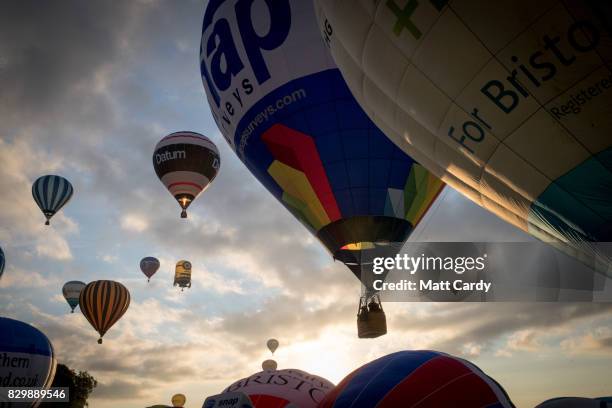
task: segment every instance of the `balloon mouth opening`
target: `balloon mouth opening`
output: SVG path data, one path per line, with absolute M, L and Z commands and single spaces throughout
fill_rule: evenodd
M 98 344 L 102 344 L 103 342 L 102 338 L 99 338 L 97 341 Z

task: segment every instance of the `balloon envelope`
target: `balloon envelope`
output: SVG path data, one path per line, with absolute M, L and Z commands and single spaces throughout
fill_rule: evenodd
M 173 286 L 179 286 L 180 288 L 191 287 L 191 278 L 192 266 L 191 262 L 185 260 L 181 260 L 176 263 L 175 269 L 175 274 Z
M 612 92 L 608 90 L 611 79 L 612 40 L 608 22 L 612 20 L 612 8 L 609 2 L 567 2 L 559 0 L 540 2 L 521 0 L 500 3 L 483 0 L 400 2 L 378 0 L 370 1 L 315 0 L 320 27 L 349 86 L 362 107 L 389 138 L 433 173 L 476 203 L 537 238 L 554 245 L 599 270 L 611 272 L 609 250 L 590 242 L 612 242 L 612 120 Z
M 186 402 L 186 398 L 185 395 L 181 394 L 176 394 L 172 397 L 171 401 L 173 405 L 173 407 L 182 407 L 184 406 Z
M 539 404 L 534 408 L 605 408 L 612 407 L 612 397 L 595 398 L 595 399 L 579 397 L 562 397 L 558 398 L 550 399 Z
M 40 176 L 33 184 L 32 189 L 32 194 L 34 199 L 46 218 L 46 225 L 49 225 L 49 221 L 53 215 L 59 211 L 71 198 L 73 194 L 73 188 L 70 182 L 61 176 L 53 175 Z
M 403 243 L 420 220 L 443 186 L 442 182 L 391 143 L 367 117 L 352 96 L 319 35 L 312 1 L 283 0 L 250 7 L 239 1 L 209 2 L 204 15 L 201 48 L 201 74 L 212 113 L 223 135 L 237 155 L 264 186 L 325 245 L 335 259 L 340 259 L 361 279 L 362 253 L 390 243 Z
M 107 331 L 120 319 L 127 310 L 130 303 L 130 294 L 126 287 L 120 283 L 108 280 L 100 280 L 91 282 L 84 287 L 80 294 L 79 304 L 81 311 L 92 326 L 101 335 L 97 343 L 102 344 L 102 338 Z
M 417 407 L 428 408 L 453 406 L 460 407 L 485 407 L 514 408 L 506 393 L 497 383 L 468 361 L 435 351 L 402 351 L 379 358 L 355 370 L 341 381 L 319 406 L 320 408 L 369 407 L 381 406 L 398 407 Z
M 56 362 L 52 345 L 47 337 L 39 330 L 21 321 L 0 317 L 0 354 L 4 361 L 11 361 L 11 364 L 0 364 L 0 377 L 3 387 L 34 387 L 49 388 L 55 374 Z M 0 397 L 0 405 L 9 407 L 14 406 Z
M 274 339 L 269 339 L 267 342 L 267 346 L 269 350 L 273 353 L 275 352 L 279 345 L 279 344 L 278 340 Z
M 225 389 L 222 393 L 231 392 L 242 392 L 249 396 L 254 406 L 258 408 L 276 407 L 281 408 L 289 405 L 304 408 L 315 408 L 327 393 L 331 391 L 334 385 L 330 382 L 323 378 L 300 370 L 292 369 L 260 372 L 237 381 Z
M 79 281 L 70 281 L 65 283 L 62 290 L 63 295 L 70 307 L 72 313 L 76 307 L 79 303 L 79 299 L 81 291 L 87 285 L 83 282 Z
M 276 361 L 269 359 L 262 362 L 262 369 L 265 371 L 272 371 L 276 370 L 278 366 Z
M 214 143 L 205 136 L 194 132 L 175 132 L 165 137 L 156 145 L 153 157 L 153 165 L 157 175 L 161 181 L 175 198 L 183 210 L 181 214 L 182 219 L 186 217 L 186 210 L 199 194 L 205 190 L 217 175 L 220 164 L 220 158 L 218 150 Z
M 158 259 L 153 257 L 144 257 L 140 262 L 140 268 L 144 275 L 149 279 L 156 273 L 160 266 L 160 263 Z

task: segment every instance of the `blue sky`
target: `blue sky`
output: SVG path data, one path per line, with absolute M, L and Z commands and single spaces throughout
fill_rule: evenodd
M 54 343 L 60 363 L 91 372 L 100 382 L 91 399 L 91 407 L 138 407 L 167 402 L 175 391 L 187 394 L 187 407 L 200 407 L 205 396 L 220 391 L 235 380 L 255 372 L 269 355 L 264 343 L 271 336 L 282 342 L 275 356 L 281 368 L 297 367 L 336 381 L 368 360 L 402 349 L 434 348 L 471 359 L 504 386 L 518 406 L 531 406 L 545 399 L 562 395 L 599 396 L 612 390 L 612 305 L 583 303 L 567 304 L 387 304 L 390 334 L 375 340 L 357 340 L 355 332 L 355 316 L 359 285 L 350 272 L 332 260 L 319 243 L 255 180 L 225 143 L 210 115 L 199 74 L 198 53 L 204 2 L 141 0 L 121 3 L 13 1 L 0 4 L 0 190 L 0 243 L 7 255 L 7 267 L 0 283 L 0 314 L 26 321 L 42 329 Z M 155 176 L 151 162 L 152 149 L 162 136 L 178 130 L 193 130 L 209 136 L 219 147 L 223 161 L 218 179 L 191 207 L 188 220 L 179 219 L 179 207 Z M 447 191 L 435 213 L 414 234 L 423 240 L 515 241 L 530 238 L 478 208 L 453 191 Z M 103 347 L 96 343 L 97 336 L 79 312 L 71 316 L 60 292 L 64 281 L 111 279 L 125 283 L 132 295 L 132 304 L 123 319 L 107 333 Z M 40 174 L 55 173 L 68 177 L 76 188 L 74 198 L 47 228 L 30 194 L 30 185 Z M 174 262 L 187 258 L 194 264 L 193 287 L 182 293 L 171 286 Z M 137 266 L 143 256 L 157 256 L 163 264 L 149 285 Z

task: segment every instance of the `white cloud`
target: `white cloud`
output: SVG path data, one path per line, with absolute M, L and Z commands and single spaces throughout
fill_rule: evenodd
M 133 214 L 127 214 L 121 217 L 121 226 L 124 230 L 132 232 L 136 232 L 140 233 L 145 231 L 148 229 L 149 225 L 147 218 L 141 215 L 132 213 Z

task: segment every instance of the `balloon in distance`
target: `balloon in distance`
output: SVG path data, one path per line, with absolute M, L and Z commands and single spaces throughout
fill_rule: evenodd
M 196 198 L 207 188 L 217 175 L 220 167 L 220 156 L 216 145 L 206 136 L 193 132 L 175 132 L 165 137 L 156 145 L 153 155 L 153 165 L 157 176 L 177 201 L 182 209 L 181 218 L 187 218 L 187 209 Z
M 140 268 L 143 273 L 147 278 L 147 281 L 150 281 L 150 278 L 156 273 L 160 266 L 160 263 L 158 259 L 154 257 L 144 257 L 140 262 Z
M 186 398 L 184 394 L 180 394 L 180 393 L 172 396 L 171 401 L 173 407 L 182 407 L 184 406 L 186 402 Z
M 272 338 L 268 340 L 266 344 L 269 350 L 273 353 L 275 352 L 279 345 L 279 341 L 276 339 Z
M 69 281 L 64 284 L 62 288 L 62 292 L 65 299 L 69 305 L 71 309 L 71 313 L 73 313 L 75 308 L 79 305 L 79 300 L 81 291 L 86 285 L 86 283 L 79 281 Z
M 72 198 L 74 190 L 72 184 L 66 179 L 60 176 L 54 175 L 46 175 L 38 178 L 32 185 L 32 194 L 36 203 L 44 215 L 46 219 L 45 225 L 50 225 L 50 219 Z
M 98 344 L 102 344 L 102 339 L 106 332 L 124 315 L 128 308 L 130 303 L 130 294 L 128 290 L 125 286 L 118 282 L 107 280 L 99 280 L 91 282 L 84 287 L 80 294 L 79 303 L 81 311 L 92 326 L 99 334 Z
M 265 371 L 273 371 L 277 369 L 278 365 L 276 361 L 271 359 L 268 359 L 262 362 L 262 370 Z
M 175 273 L 173 286 L 179 286 L 182 292 L 186 288 L 191 288 L 191 280 L 192 266 L 191 262 L 185 260 L 181 260 L 176 263 L 175 269 Z
M 399 2 L 378 0 L 363 2 L 335 0 L 314 0 L 320 28 L 345 79 L 361 106 L 390 139 L 434 174 L 479 205 L 542 241 L 548 242 L 599 271 L 612 273 L 611 253 L 592 242 L 612 242 L 612 121 L 612 72 L 609 61 L 612 54 L 612 40 L 609 28 L 612 12 L 609 2 L 535 2 L 520 0 L 500 4 L 484 0 Z

